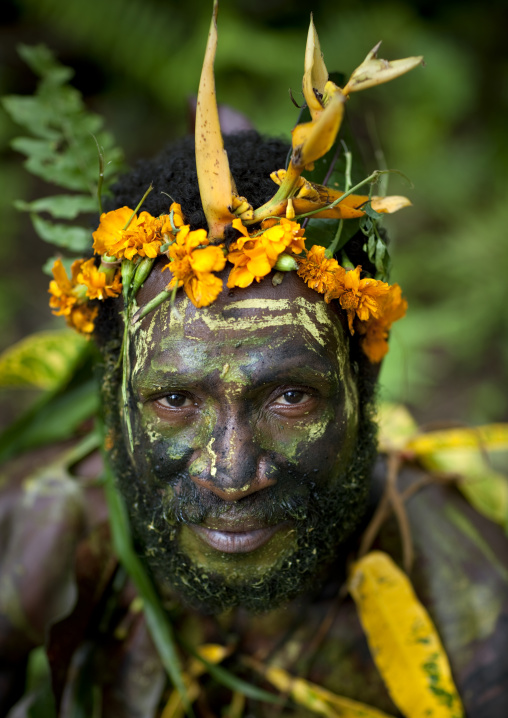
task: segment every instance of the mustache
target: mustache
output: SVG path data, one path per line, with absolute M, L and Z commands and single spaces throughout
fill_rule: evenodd
M 287 487 L 275 485 L 249 495 L 235 502 L 228 502 L 218 497 L 211 491 L 197 487 L 189 477 L 182 478 L 178 485 L 178 490 L 166 504 L 164 513 L 180 524 L 199 524 L 208 519 L 219 518 L 225 514 L 234 511 L 236 515 L 244 515 L 250 518 L 254 517 L 269 525 L 274 525 L 286 520 L 303 521 L 308 518 L 308 491 L 305 487 L 289 492 Z

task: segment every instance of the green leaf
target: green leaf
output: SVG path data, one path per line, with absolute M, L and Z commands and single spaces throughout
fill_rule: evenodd
M 18 137 L 11 143 L 14 148 L 27 156 L 25 166 L 31 172 L 47 181 L 68 189 L 86 192 L 95 197 L 99 175 L 99 165 L 95 137 L 105 156 L 105 193 L 109 184 L 121 167 L 123 154 L 114 144 L 111 134 L 102 130 L 103 122 L 101 117 L 87 110 L 79 92 L 67 83 L 74 72 L 59 63 L 47 47 L 40 45 L 35 47 L 21 46 L 19 50 L 22 57 L 41 78 L 35 95 L 29 97 L 21 96 L 9 96 L 3 99 L 4 107 L 13 120 L 28 130 L 32 137 Z
M 0 356 L 0 386 L 7 387 L 33 387 L 45 390 L 55 390 L 62 385 L 67 383 L 75 369 L 78 362 L 82 360 L 88 344 L 88 340 L 75 332 L 68 330 L 62 330 L 53 332 L 40 332 L 29 336 L 3 352 Z
M 27 693 L 32 694 L 30 704 L 27 713 L 28 718 L 57 718 L 56 707 L 53 693 L 51 685 L 51 671 L 44 646 L 41 646 L 31 651 L 28 661 L 26 687 Z
M 23 415 L 6 429 L 0 436 L 0 463 L 23 451 L 71 438 L 83 423 L 97 414 L 100 407 L 99 387 L 95 380 L 91 379 L 86 382 L 56 395 L 44 395 Z
M 17 48 L 19 54 L 32 70 L 36 74 L 53 84 L 63 84 L 72 78 L 74 71 L 58 62 L 49 48 L 43 44 L 32 46 L 21 44 Z
M 74 219 L 82 212 L 90 213 L 98 211 L 98 204 L 97 199 L 89 195 L 56 195 L 42 198 L 30 202 L 26 202 L 22 200 L 16 200 L 14 205 L 19 211 L 37 212 L 47 212 L 55 218 L 66 219 Z
M 84 253 L 90 250 L 92 245 L 92 230 L 81 227 L 61 224 L 56 224 L 44 219 L 34 212 L 31 217 L 35 230 L 42 239 L 59 247 L 65 248 L 73 252 L 80 253 Z
M 30 97 L 6 96 L 2 98 L 2 103 L 6 111 L 16 123 L 26 128 L 36 136 L 57 142 L 59 138 L 59 134 L 57 130 L 50 127 L 50 121 L 54 111 L 50 107 L 43 105 L 37 97 Z M 17 149 L 13 143 L 11 144 Z
M 337 231 L 338 226 L 338 222 L 330 219 L 313 219 L 308 225 L 305 231 L 305 235 L 308 239 L 307 246 L 309 247 L 315 244 L 323 246 L 327 248 L 333 240 Z M 359 229 L 359 219 L 344 220 L 340 242 L 338 249 L 339 251 Z

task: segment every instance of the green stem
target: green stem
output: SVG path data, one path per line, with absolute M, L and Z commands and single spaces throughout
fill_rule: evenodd
M 134 445 L 132 427 L 128 395 L 128 385 L 130 368 L 129 345 L 129 338 L 130 320 L 131 306 L 129 303 L 124 311 L 124 333 L 122 347 L 122 386 L 121 388 L 122 394 L 123 414 L 128 436 L 130 455 L 133 456 L 134 450 Z
M 170 298 L 172 296 L 172 292 L 164 290 L 158 294 L 158 295 L 145 305 L 136 312 L 132 318 L 132 324 L 134 325 L 142 319 L 148 314 L 159 306 L 163 302 Z
M 352 162 L 352 154 L 348 150 L 346 144 L 342 141 L 346 163 L 345 172 L 345 193 L 350 190 L 352 182 L 351 178 Z M 334 254 L 340 247 L 340 239 L 342 234 L 344 223 L 344 219 L 341 218 L 333 241 L 325 252 L 325 256 L 329 258 L 333 258 Z
M 188 715 L 192 715 L 187 693 L 182 676 L 182 670 L 177 651 L 173 628 L 161 604 L 155 589 L 140 559 L 134 549 L 132 542 L 128 516 L 124 500 L 116 488 L 113 474 L 107 453 L 103 451 L 103 456 L 105 475 L 105 490 L 108 507 L 114 547 L 120 561 L 132 579 L 143 602 L 143 608 L 148 628 L 164 667 L 170 679 L 180 695 Z
M 97 449 L 101 446 L 101 438 L 98 432 L 94 430 L 88 434 L 75 446 L 65 454 L 62 460 L 62 464 L 68 469 L 69 469 L 87 456 L 93 451 Z
M 144 202 L 149 193 L 153 190 L 153 186 L 151 183 L 150 185 L 146 191 L 138 204 L 132 213 L 127 222 L 123 228 L 123 231 L 127 230 L 130 224 L 138 211 Z
M 104 178 L 104 156 L 96 137 L 92 134 L 94 140 L 97 148 L 98 153 L 99 165 L 99 177 L 97 185 L 97 196 L 99 208 L 100 213 L 103 214 L 102 199 L 102 190 Z
M 405 177 L 399 170 L 375 170 L 373 173 L 353 187 L 331 203 L 320 208 L 295 217 L 295 221 L 298 221 L 303 218 L 311 216 L 326 210 L 332 209 L 347 197 L 355 193 L 366 184 L 371 183 L 375 183 L 379 177 L 385 174 L 392 173 L 400 174 Z
M 245 221 L 245 224 L 253 224 L 265 219 L 268 215 L 273 214 L 273 209 L 284 200 L 291 197 L 304 168 L 297 168 L 290 162 L 287 172 L 276 194 L 266 203 L 254 211 L 253 218 Z
M 122 291 L 124 303 L 124 309 L 126 308 L 129 300 L 131 285 L 132 280 L 136 269 L 136 265 L 134 261 L 126 259 L 124 259 L 121 264 L 122 282 Z

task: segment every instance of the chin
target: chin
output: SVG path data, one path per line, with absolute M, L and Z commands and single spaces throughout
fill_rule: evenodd
M 242 608 L 254 614 L 274 609 L 311 590 L 315 594 L 330 577 L 337 578 L 337 570 L 331 568 L 335 561 L 345 558 L 349 550 L 349 543 L 362 523 L 366 507 L 372 467 L 372 454 L 359 452 L 338 483 L 339 489 L 316 491 L 309 496 L 305 513 L 294 523 L 296 536 L 292 546 L 280 552 L 271 566 L 260 560 L 256 567 L 256 552 L 238 554 L 233 557 L 224 554 L 224 570 L 217 569 L 217 558 L 208 566 L 205 559 L 198 564 L 180 547 L 176 531 L 169 542 L 145 545 L 145 561 L 150 569 L 160 594 L 167 597 L 176 595 L 185 605 L 204 614 L 218 614 L 233 608 Z M 242 569 L 242 562 L 248 560 L 248 568 Z M 271 550 L 268 544 L 264 549 Z

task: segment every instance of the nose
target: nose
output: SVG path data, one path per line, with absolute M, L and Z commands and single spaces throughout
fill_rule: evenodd
M 207 489 L 224 501 L 233 502 L 276 484 L 276 480 L 267 476 L 269 467 L 267 459 L 247 427 L 238 428 L 238 423 L 227 425 L 217 431 L 207 448 L 208 455 L 203 464 L 203 471 L 196 475 L 191 475 L 191 479 L 197 486 Z

